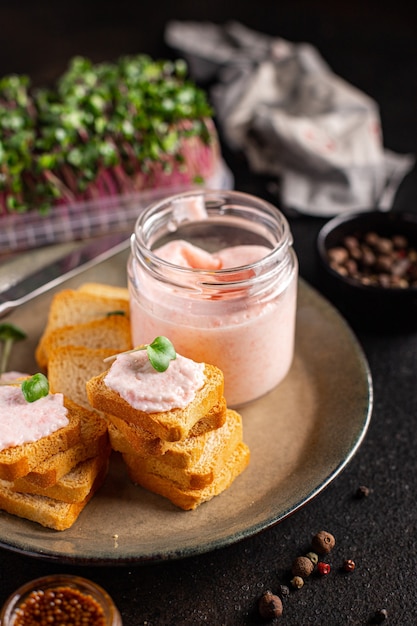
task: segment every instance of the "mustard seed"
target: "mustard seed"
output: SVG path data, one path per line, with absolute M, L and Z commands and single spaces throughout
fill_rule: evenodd
M 87 623 L 91 626 L 105 626 L 105 619 L 103 609 L 93 597 L 70 587 L 63 586 L 44 591 L 40 590 L 32 591 L 23 603 L 16 609 L 13 622 L 14 626 L 46 626 L 52 623 L 58 623 L 62 625 L 80 626 Z

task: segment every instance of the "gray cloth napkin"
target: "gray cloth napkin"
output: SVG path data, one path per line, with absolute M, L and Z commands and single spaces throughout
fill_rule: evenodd
M 378 106 L 372 99 L 333 73 L 314 47 L 306 43 L 295 44 L 278 37 L 272 37 L 252 30 L 234 21 L 221 26 L 208 22 L 185 22 L 173 21 L 168 23 L 165 33 L 165 42 L 186 58 L 193 78 L 200 82 L 210 81 L 213 85 L 210 93 L 218 122 L 230 147 L 244 152 L 252 171 L 278 177 L 281 205 L 312 215 L 329 216 L 343 212 L 373 208 L 390 209 L 395 193 L 402 179 L 415 164 L 412 155 L 399 155 L 384 149 Z

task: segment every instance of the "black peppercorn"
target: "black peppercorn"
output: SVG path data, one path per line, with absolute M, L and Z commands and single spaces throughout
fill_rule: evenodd
M 374 614 L 372 618 L 371 623 L 376 624 L 382 624 L 388 617 L 388 613 L 386 609 L 378 609 Z

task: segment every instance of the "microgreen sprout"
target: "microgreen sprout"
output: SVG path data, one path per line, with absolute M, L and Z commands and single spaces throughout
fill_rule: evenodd
M 24 397 L 27 402 L 33 402 L 49 394 L 49 383 L 47 378 L 43 373 L 38 373 L 26 378 L 22 379 L 0 381 L 0 386 L 20 386 Z
M 74 57 L 66 70 L 51 87 L 33 89 L 27 76 L 12 75 L 0 79 L 0 197 L 0 213 L 29 211 L 34 205 L 41 213 L 46 213 L 56 204 L 131 192 L 136 189 L 136 178 L 155 165 L 170 168 L 184 158 L 184 140 L 192 136 L 199 137 L 205 144 L 211 140 L 207 120 L 213 112 L 204 91 L 187 78 L 187 64 L 181 59 L 174 61 L 155 61 L 146 55 L 121 56 L 113 63 L 95 63 L 81 56 Z
M 48 380 L 45 375 L 41 373 L 37 373 L 29 378 L 23 380 L 21 384 L 22 392 L 27 402 L 33 402 L 43 397 L 48 395 L 49 391 L 49 384 Z
M 156 371 L 161 373 L 167 370 L 171 360 L 176 360 L 176 352 L 174 347 L 170 340 L 163 336 L 158 336 L 149 344 L 144 344 L 133 349 L 120 354 L 128 354 L 143 350 L 147 351 L 148 358 L 152 366 Z M 113 355 L 104 359 L 105 363 L 116 359 L 118 355 Z
M 22 340 L 26 338 L 26 334 L 20 329 L 16 326 L 10 323 L 2 323 L 0 326 L 0 341 L 3 344 L 0 350 L 0 377 L 6 370 L 8 362 L 14 342 Z

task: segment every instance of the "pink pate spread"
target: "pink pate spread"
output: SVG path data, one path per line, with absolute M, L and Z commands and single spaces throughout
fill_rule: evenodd
M 143 282 L 141 286 L 144 292 L 140 297 L 131 298 L 131 315 L 133 340 L 136 345 L 150 342 L 156 335 L 164 335 L 170 339 L 178 352 L 198 362 L 202 361 L 214 364 L 222 370 L 224 375 L 226 400 L 230 406 L 239 406 L 269 391 L 281 381 L 287 373 L 293 359 L 296 311 L 297 285 L 297 274 L 295 268 L 283 289 L 264 300 L 248 298 L 247 306 L 236 306 L 233 300 L 229 301 L 226 291 L 222 299 L 212 301 L 215 305 L 215 313 L 200 303 L 190 302 L 188 306 L 184 298 L 175 299 L 175 288 L 170 295 L 165 289 L 163 298 L 158 291 L 158 285 Z M 156 255 L 167 262 L 186 268 L 211 271 L 241 268 L 233 275 L 241 280 L 254 278 L 254 269 L 251 265 L 264 258 L 272 250 L 260 245 L 240 245 L 227 247 L 211 253 L 182 239 L 176 239 L 154 250 Z M 269 366 L 265 368 L 265 355 L 269 355 Z M 193 276 L 187 276 L 187 280 L 193 281 Z M 148 304 L 145 308 L 142 303 L 142 299 Z
M 36 441 L 68 425 L 67 409 L 64 405 L 63 394 L 50 394 L 33 402 L 27 402 L 23 395 L 20 386 L 0 385 L 0 450 Z
M 203 387 L 205 381 L 204 368 L 204 363 L 197 363 L 189 359 L 177 354 L 176 359 L 171 361 L 168 368 L 165 372 L 158 372 L 154 369 L 149 360 L 145 349 L 133 352 L 118 355 L 105 377 L 105 385 L 116 392 L 135 409 L 148 413 L 168 411 L 172 409 L 186 407 L 194 398 L 197 391 Z
M 258 245 L 241 245 L 225 248 L 214 253 L 210 253 L 184 240 L 174 240 L 158 248 L 155 252 L 158 257 L 179 266 L 189 268 L 208 270 L 218 270 L 238 267 L 251 264 L 265 257 L 270 251 L 267 247 Z

